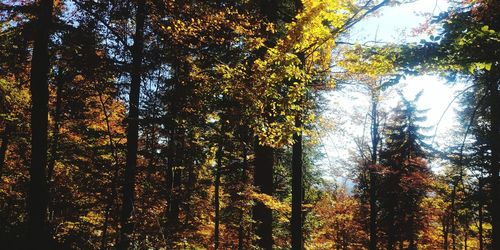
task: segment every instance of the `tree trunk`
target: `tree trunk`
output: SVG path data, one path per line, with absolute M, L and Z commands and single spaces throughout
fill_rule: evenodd
M 244 220 L 244 215 L 242 210 L 239 216 L 239 224 L 240 222 L 238 229 L 238 250 L 243 250 L 244 248 L 244 224 L 243 226 Z
M 50 143 L 50 157 L 48 161 L 47 171 L 48 193 L 47 201 L 48 211 L 49 216 L 48 217 L 48 221 L 51 221 L 54 213 L 55 213 L 52 202 L 54 198 L 50 195 L 53 187 L 52 185 L 52 181 L 55 164 L 58 158 L 59 137 L 60 123 L 62 100 L 62 91 L 63 79 L 59 76 L 59 80 L 56 80 L 56 99 L 54 115 L 53 114 L 54 120 L 54 124 L 52 130 L 52 139 Z
M 303 224 L 302 211 L 303 189 L 303 163 L 302 156 L 303 152 L 302 143 L 302 132 L 298 131 L 293 136 L 294 142 L 292 146 L 292 216 L 291 218 L 292 250 L 299 250 L 303 248 L 303 239 L 302 228 Z M 303 5 L 301 0 L 295 0 L 296 15 L 303 10 Z M 300 114 L 295 116 L 295 128 L 302 129 L 302 123 Z M 298 56 L 301 62 L 303 68 L 305 61 L 305 57 L 301 52 Z M 301 106 L 303 100 L 298 100 L 297 105 Z
M 456 226 L 455 219 L 456 213 L 455 209 L 456 197 L 457 182 L 459 181 L 454 181 L 451 196 L 451 203 L 450 220 L 452 244 L 452 249 L 455 250 L 456 250 Z
M 221 166 L 222 168 L 223 147 L 221 142 L 220 144 L 217 152 L 216 159 L 217 161 L 215 171 L 215 181 L 214 185 L 215 193 L 215 215 L 214 219 L 215 223 L 214 230 L 214 248 L 215 250 L 219 249 L 219 237 L 220 231 L 219 233 L 220 213 L 220 197 L 219 197 Z M 220 136 L 223 136 L 222 132 Z
M 254 149 L 255 154 L 254 171 L 254 187 L 260 192 L 272 196 L 273 192 L 274 154 L 274 149 L 268 146 L 260 145 L 258 138 L 255 138 Z M 258 238 L 256 243 L 259 248 L 265 250 L 271 250 L 273 245 L 272 230 L 272 210 L 259 201 L 256 201 L 254 206 L 252 215 L 255 222 L 255 232 Z M 263 16 L 271 23 L 276 23 L 278 20 L 278 1 L 274 0 L 261 0 L 256 1 Z M 256 52 L 257 58 L 262 58 L 265 56 L 267 48 L 273 47 L 275 44 L 274 34 L 267 32 L 267 39 L 264 46 Z
M 179 167 L 180 167 L 183 156 L 183 152 L 182 147 L 185 145 L 180 145 L 182 140 L 180 137 L 181 133 L 175 120 L 173 117 L 172 120 L 168 126 L 170 127 L 170 136 L 168 146 L 167 166 L 166 175 L 166 192 L 167 204 L 166 213 L 165 236 L 168 240 L 167 241 L 172 244 L 167 247 L 173 248 L 175 241 L 175 234 L 177 226 L 179 226 L 180 197 L 181 174 Z M 171 109 L 172 114 L 176 114 L 178 109 L 175 107 Z
M 369 250 L 377 250 L 377 213 L 378 215 L 376 200 L 377 202 L 376 191 L 376 187 L 377 183 L 376 176 L 376 171 L 375 166 L 377 165 L 378 161 L 379 129 L 378 122 L 378 112 L 377 108 L 378 104 L 378 91 L 372 89 L 371 105 L 372 103 L 371 118 L 371 151 L 372 149 L 371 158 L 371 166 L 369 170 L 370 181 L 369 182 L 369 192 L 370 214 L 369 229 L 370 233 Z
M 167 238 L 173 240 L 175 228 L 179 223 L 179 217 L 181 200 L 180 193 L 182 181 L 182 171 L 180 167 L 185 156 L 184 148 L 186 147 L 185 142 L 186 138 L 184 129 L 181 123 L 177 122 L 182 118 L 179 115 L 182 109 L 182 105 L 186 102 L 186 98 L 189 94 L 187 86 L 181 82 L 181 77 L 185 76 L 189 71 L 183 57 L 177 57 L 173 63 L 173 91 L 170 103 L 170 112 L 172 117 L 167 123 L 170 135 L 168 146 L 167 167 L 166 179 L 167 185 L 167 223 L 165 227 L 165 231 Z
M 129 109 L 127 135 L 127 150 L 125 176 L 123 191 L 123 202 L 120 221 L 121 226 L 120 233 L 120 242 L 118 246 L 119 249 L 128 249 L 130 246 L 130 235 L 133 231 L 133 223 L 131 219 L 133 208 L 137 159 L 138 141 L 138 133 L 139 103 L 143 54 L 144 40 L 144 30 L 146 14 L 145 0 L 141 0 L 137 2 L 136 19 L 136 27 L 134 39 L 134 43 L 132 49 L 132 62 L 131 83 L 129 97 Z
M 409 226 L 409 233 L 410 231 L 408 242 L 409 240 L 409 243 L 408 250 L 416 250 L 417 248 L 416 242 L 418 235 L 417 237 L 417 233 L 415 229 L 415 219 L 413 215 L 410 217 Z
M 188 201 L 192 200 L 192 197 L 195 190 L 196 178 L 195 167 L 192 163 L 187 166 L 187 175 L 186 196 L 185 200 Z M 190 202 L 186 202 L 184 206 L 183 207 L 185 210 L 185 216 L 184 225 L 187 226 L 189 225 L 193 218 L 192 213 L 193 210 L 191 206 Z
M 491 111 L 490 115 L 491 125 L 490 137 L 491 139 L 491 155 L 492 159 L 491 174 L 491 193 L 492 205 L 491 209 L 492 223 L 492 249 L 500 249 L 500 187 L 499 183 L 500 181 L 499 177 L 500 167 L 500 102 L 498 78 L 496 73 L 500 70 L 498 66 L 493 68 L 491 72 L 492 76 L 489 80 L 489 88 L 490 96 L 489 100 Z
M 169 135 L 170 133 L 167 149 L 167 157 L 166 178 L 165 176 L 166 184 L 166 194 L 167 206 L 166 211 L 167 223 L 165 226 L 165 233 L 168 235 L 164 235 L 168 238 L 170 233 L 169 227 L 171 218 L 171 214 L 170 210 L 172 206 L 171 205 L 173 186 L 174 157 L 175 153 L 174 151 L 175 143 L 174 144 L 175 138 L 175 130 L 173 127 L 173 120 L 170 124 L 170 128 Z
M 444 250 L 448 250 L 449 246 L 448 238 L 449 230 L 449 223 L 448 216 L 446 215 L 444 215 L 445 217 L 444 216 L 442 224 L 443 228 L 443 248 Z
M 247 137 L 248 133 L 247 129 L 243 128 L 241 133 L 240 134 L 242 142 L 243 151 L 242 154 L 243 162 L 242 177 L 243 187 L 241 191 L 243 193 L 245 193 L 248 186 L 249 186 L 248 179 L 248 167 L 249 169 L 247 157 L 248 156 L 247 147 L 248 138 Z M 245 233 L 245 224 L 244 217 L 246 210 L 247 206 L 242 205 L 240 213 L 238 233 L 238 250 L 242 250 L 244 249 Z M 245 195 L 241 198 L 245 199 Z
M 31 157 L 30 178 L 28 194 L 28 211 L 30 228 L 29 233 L 30 238 L 29 243 L 31 249 L 48 249 L 49 239 L 48 231 L 46 227 L 47 211 L 47 194 L 48 196 L 46 173 L 47 162 L 48 134 L 48 75 L 50 70 L 49 55 L 48 50 L 53 4 L 53 0 L 41 0 L 37 9 L 37 16 L 34 45 L 31 66 L 31 82 L 30 87 L 32 99 L 31 118 L 31 131 L 32 135 L 31 148 Z
M 479 250 L 483 250 L 484 248 L 483 230 L 483 219 L 484 221 L 483 215 L 483 211 L 482 204 L 480 204 L 479 211 L 479 219 L 478 217 L 479 223 L 478 230 L 479 246 Z
M 172 183 L 172 194 L 170 198 L 169 222 L 174 226 L 178 225 L 179 221 L 180 207 L 181 199 L 180 195 L 181 195 L 182 174 L 182 170 L 180 168 L 181 164 L 179 158 L 183 156 L 182 150 L 178 150 L 175 156 L 177 159 L 177 163 L 173 169 L 172 178 L 173 176 Z
M 387 241 L 387 248 L 388 250 L 392 250 L 396 249 L 396 229 L 394 224 L 395 220 L 395 216 L 394 213 L 395 213 L 394 209 L 396 209 L 395 207 L 391 207 L 388 214 L 390 219 L 389 232 L 387 236 L 388 240 Z
M 292 147 L 292 216 L 291 220 L 292 238 L 292 250 L 298 250 L 302 249 L 303 243 L 302 226 L 303 222 L 302 215 L 302 207 L 303 179 L 302 181 L 303 172 L 302 174 L 303 168 L 302 155 L 303 151 L 302 146 L 302 132 L 298 132 L 294 134 L 294 143 Z M 297 116 L 295 120 L 295 127 L 302 128 L 301 118 Z
M 254 180 L 254 185 L 259 192 L 272 196 L 273 192 L 273 176 L 274 154 L 274 149 L 268 146 L 259 145 L 258 139 L 256 139 L 255 148 L 255 157 Z M 271 250 L 273 245 L 272 232 L 272 210 L 259 201 L 256 201 L 253 210 L 253 220 L 255 221 L 256 235 L 258 236 L 257 245 L 260 249 Z
M 51 152 L 51 156 L 48 165 L 47 179 L 50 184 L 53 176 L 54 167 L 56 162 L 58 158 L 59 136 L 61 112 L 62 100 L 62 88 L 63 84 L 62 79 L 59 79 L 57 83 L 56 90 L 56 99 L 54 117 L 54 126 L 52 131 L 53 135 L 50 152 Z
M 1 138 L 2 142 L 0 146 L 0 180 L 2 175 L 2 174 L 5 162 L 6 156 L 7 151 L 9 143 L 9 139 L 11 135 L 12 127 L 8 122 L 5 126 L 3 133 Z
M 483 223 L 484 219 L 483 210 L 484 203 L 483 198 L 483 183 L 482 179 L 479 179 L 479 188 L 478 192 L 479 192 L 478 221 L 479 225 L 478 226 L 478 236 L 479 246 L 479 250 L 484 250 L 484 246 L 483 229 Z
M 117 186 L 119 171 L 119 158 L 117 154 L 112 132 L 111 131 L 111 127 L 108 112 L 106 108 L 105 103 L 102 97 L 102 93 L 99 92 L 98 94 L 101 106 L 101 108 L 105 118 L 106 130 L 109 142 L 109 150 L 111 151 L 114 161 L 113 165 L 114 173 L 112 177 L 111 184 L 111 192 L 107 198 L 107 205 L 105 211 L 105 216 L 103 224 L 101 243 L 100 249 L 105 250 L 107 246 L 108 226 L 111 214 L 111 210 L 115 204 L 116 197 L 118 196 Z
M 464 232 L 464 250 L 467 250 L 468 248 L 468 229 L 469 231 L 468 215 L 466 211 L 465 215 Z

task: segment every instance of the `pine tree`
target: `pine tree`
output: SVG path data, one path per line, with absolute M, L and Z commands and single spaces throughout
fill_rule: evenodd
M 423 224 L 423 212 L 421 208 L 421 202 L 427 194 L 430 171 L 425 160 L 427 147 L 424 141 L 425 137 L 422 133 L 423 126 L 419 124 L 425 120 L 422 111 L 415 109 L 419 94 L 415 99 L 410 101 L 403 97 L 402 101 L 394 111 L 392 118 L 384 133 L 384 147 L 380 155 L 381 163 L 384 168 L 380 180 L 380 189 L 381 225 L 386 237 L 388 249 L 396 249 L 396 244 L 407 245 L 408 249 L 416 249 L 419 234 Z

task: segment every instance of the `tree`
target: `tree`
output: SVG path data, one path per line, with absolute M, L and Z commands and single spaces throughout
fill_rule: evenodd
M 17 247 L 33 243 L 46 248 L 125 249 L 131 248 L 166 249 L 240 249 L 305 248 L 332 249 L 364 248 L 368 241 L 368 220 L 371 225 L 371 248 L 398 244 L 411 248 L 417 246 L 437 248 L 435 232 L 441 229 L 439 222 L 450 227 L 457 246 L 475 245 L 476 229 L 473 222 L 482 222 L 481 235 L 488 235 L 490 222 L 488 197 L 472 198 L 472 193 L 490 190 L 492 183 L 485 171 L 492 164 L 489 156 L 491 116 L 486 105 L 479 111 L 470 132 L 477 137 L 477 145 L 468 145 L 467 166 L 476 176 L 459 183 L 446 178 L 441 184 L 444 191 L 435 198 L 426 187 L 431 178 L 424 158 L 415 145 L 421 142 L 417 127 L 406 121 L 421 119 L 414 105 L 403 101 L 387 134 L 382 134 L 380 101 L 394 71 L 393 61 L 402 57 L 390 54 L 394 47 L 378 47 L 369 50 L 357 45 L 351 53 L 339 49 L 340 57 L 335 57 L 336 42 L 357 22 L 389 2 L 368 0 L 363 2 L 315 0 L 289 1 L 186 1 L 91 1 L 55 1 L 49 15 L 55 21 L 40 28 L 39 8 L 30 1 L 10 1 L 0 4 L 0 223 L 1 244 Z M 359 199 L 344 188 L 335 188 L 322 179 L 322 169 L 317 169 L 321 155 L 315 116 L 320 113 L 325 101 L 320 90 L 333 88 L 335 80 L 357 82 L 370 93 L 371 141 L 362 145 L 371 154 L 361 162 L 359 195 L 372 197 Z M 28 163 L 30 152 L 42 158 L 42 168 L 37 161 L 35 177 L 42 176 L 38 199 L 45 202 L 40 230 L 48 242 L 25 241 L 30 222 L 25 203 L 30 174 L 22 166 Z M 33 92 L 33 111 L 29 111 L 28 81 L 36 79 L 44 91 Z M 351 79 L 339 78 L 331 72 L 343 65 Z M 491 65 L 482 61 L 474 67 L 474 73 L 485 73 Z M 30 133 L 43 139 L 29 151 Z M 456 188 L 456 203 L 452 206 L 445 196 L 450 196 L 453 184 Z M 39 126 L 30 131 L 27 120 L 30 112 Z M 29 71 L 43 73 L 41 78 L 29 77 Z M 36 37 L 42 32 L 45 40 L 41 47 Z M 491 34 L 490 29 L 478 27 L 478 33 Z M 439 204 L 450 209 L 441 214 L 437 210 Z M 481 177 L 485 181 L 480 189 L 474 186 Z M 480 98 L 471 98 L 470 103 L 480 102 Z M 415 143 L 406 144 L 404 137 Z M 453 224 L 449 219 L 454 212 Z
M 119 249 L 128 249 L 130 245 L 129 235 L 133 232 L 133 223 L 129 222 L 134 206 L 134 198 L 136 171 L 139 129 L 139 102 L 141 83 L 142 68 L 144 37 L 144 30 L 146 15 L 146 1 L 140 0 L 137 4 L 135 22 L 136 28 L 134 38 L 134 43 L 132 49 L 132 68 L 130 73 L 131 79 L 129 98 L 129 112 L 127 120 L 128 124 L 127 131 L 127 158 L 125 172 L 125 180 L 123 191 L 123 201 L 121 219 L 121 226 Z
M 340 77 L 346 82 L 345 85 L 350 85 L 359 86 L 368 92 L 370 100 L 370 111 L 368 112 L 370 119 L 370 133 L 371 143 L 367 146 L 369 150 L 370 159 L 363 159 L 362 168 L 359 179 L 363 179 L 364 172 L 368 170 L 368 181 L 364 180 L 358 184 L 359 191 L 368 188 L 369 213 L 369 230 L 370 234 L 369 249 L 376 249 L 378 244 L 378 230 L 377 226 L 378 214 L 378 181 L 377 181 L 379 161 L 379 152 L 381 149 L 381 112 L 380 108 L 381 100 L 385 91 L 398 82 L 401 76 L 395 74 L 394 62 L 396 58 L 386 55 L 389 51 L 378 50 L 376 54 L 370 53 L 370 49 L 364 49 L 359 45 L 344 51 L 342 60 L 337 64 L 346 70 Z M 360 145 L 360 150 L 364 151 L 365 145 Z M 359 152 L 364 156 L 365 152 Z M 365 196 L 361 193 L 360 197 Z M 362 186 L 367 185 L 367 187 Z
M 381 201 L 381 225 L 386 237 L 388 249 L 395 249 L 397 242 L 402 246 L 407 245 L 408 249 L 416 249 L 418 240 L 419 231 L 422 230 L 423 222 L 422 220 L 424 212 L 421 207 L 422 201 L 427 194 L 428 190 L 428 181 L 430 173 L 425 160 L 426 155 L 425 151 L 426 145 L 423 139 L 425 138 L 421 133 L 422 127 L 418 124 L 425 119 L 422 115 L 422 111 L 417 110 L 415 104 L 418 99 L 419 95 L 411 102 L 404 98 L 394 112 L 392 123 L 387 126 L 385 132 L 385 139 L 384 147 L 381 154 L 381 163 L 384 167 L 380 180 L 381 181 L 380 192 L 386 194 L 380 197 Z
M 48 80 L 48 76 L 50 69 L 48 47 L 49 49 L 49 42 L 50 30 L 52 26 L 53 0 L 45 0 L 40 2 L 37 8 L 36 35 L 35 35 L 31 68 L 31 81 L 30 86 L 32 99 L 31 118 L 31 129 L 32 133 L 31 150 L 30 185 L 28 196 L 28 208 L 30 219 L 30 248 L 48 248 L 49 240 L 48 229 L 46 223 L 46 216 L 48 192 L 46 176 L 48 140 L 48 97 L 49 93 Z
M 328 191 L 322 194 L 321 199 L 316 203 L 311 212 L 311 220 L 315 221 L 315 225 L 311 235 L 311 239 L 306 245 L 312 249 L 342 249 L 363 248 L 363 240 L 367 238 L 362 229 L 363 227 L 358 214 L 360 204 L 359 200 L 347 194 L 345 188 L 338 188 L 333 190 L 327 189 Z
M 443 25 L 442 31 L 436 36 L 431 37 L 431 41 L 425 42 L 419 45 L 404 46 L 400 60 L 404 69 L 415 72 L 430 71 L 444 72 L 453 78 L 460 76 L 471 77 L 477 85 L 477 94 L 481 93 L 483 97 L 475 100 L 485 100 L 482 104 L 490 110 L 489 117 L 486 121 L 489 125 L 489 138 L 493 139 L 485 143 L 491 151 L 491 163 L 485 166 L 489 176 L 489 183 L 492 187 L 488 193 L 492 201 L 489 211 L 491 212 L 493 232 L 491 236 L 493 249 L 499 248 L 500 243 L 500 216 L 498 212 L 500 206 L 499 183 L 499 174 L 500 168 L 498 163 L 499 147 L 496 139 L 500 134 L 498 126 L 499 109 L 498 104 L 498 81 L 499 77 L 498 68 L 498 33 L 494 31 L 499 29 L 498 14 L 499 4 L 495 1 L 481 2 L 461 4 L 454 5 L 452 11 L 446 12 L 437 17 L 435 21 Z M 472 107 L 480 104 L 476 103 Z

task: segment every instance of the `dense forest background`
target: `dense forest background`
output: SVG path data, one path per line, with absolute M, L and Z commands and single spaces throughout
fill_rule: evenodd
M 451 1 L 447 11 L 430 16 L 419 32 L 430 36 L 418 43 L 397 44 L 372 42 L 359 45 L 350 41 L 349 32 L 354 25 L 386 6 L 406 3 L 389 0 L 131 0 L 99 1 L 85 0 L 1 0 L 0 9 L 0 249 L 381 249 L 500 249 L 500 85 L 500 2 L 496 0 Z M 367 138 L 351 138 L 357 147 L 350 152 L 351 164 L 347 168 L 354 180 L 350 186 L 324 176 L 320 138 L 335 126 L 336 113 L 326 115 L 329 91 L 362 91 L 371 105 L 364 119 Z M 424 123 L 427 111 L 419 109 L 419 94 L 411 97 L 403 95 L 399 83 L 405 76 L 435 74 L 466 85 L 454 98 L 458 123 L 449 133 L 449 147 L 435 147 Z M 398 99 L 398 105 L 390 108 L 383 104 L 387 98 Z

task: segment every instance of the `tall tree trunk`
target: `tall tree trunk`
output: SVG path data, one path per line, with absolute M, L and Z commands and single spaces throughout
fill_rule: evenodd
M 303 151 L 302 146 L 302 132 L 298 132 L 293 135 L 294 143 L 292 149 L 292 216 L 291 220 L 292 240 L 292 250 L 299 250 L 303 248 L 303 243 L 302 226 L 303 222 L 302 215 L 302 205 L 303 183 L 302 176 L 303 178 L 302 167 L 303 167 L 302 156 Z M 302 128 L 301 119 L 298 115 L 295 120 L 295 127 Z
M 412 215 L 409 222 L 409 232 L 410 232 L 408 241 L 409 243 L 408 250 L 415 250 L 417 249 L 416 242 L 417 234 L 415 228 L 415 219 L 413 215 Z
M 371 105 L 372 105 L 371 116 L 371 152 L 371 166 L 369 169 L 369 174 L 370 178 L 369 185 L 369 200 L 370 208 L 369 231 L 370 233 L 369 250 L 377 250 L 377 213 L 378 215 L 377 208 L 376 186 L 377 184 L 376 175 L 376 171 L 375 167 L 378 162 L 378 155 L 379 135 L 378 112 L 377 108 L 378 104 L 378 90 L 372 90 Z
M 29 243 L 32 249 L 48 249 L 49 239 L 48 231 L 46 227 L 47 211 L 47 196 L 48 192 L 47 187 L 46 170 L 47 164 L 48 134 L 48 76 L 50 69 L 48 48 L 49 44 L 50 29 L 52 21 L 53 0 L 40 0 L 37 10 L 37 16 L 34 45 L 31 66 L 31 82 L 30 87 L 32 99 L 31 116 L 31 131 L 32 135 L 31 148 L 31 157 L 30 178 L 28 194 L 28 210 L 30 230 L 29 234 L 30 238 Z
M 240 134 L 241 137 L 243 150 L 242 155 L 243 160 L 242 179 L 243 187 L 241 191 L 243 193 L 245 193 L 249 185 L 248 180 L 248 171 L 249 167 L 248 160 L 247 144 L 248 140 L 248 129 L 243 128 Z M 246 210 L 247 206 L 242 205 L 240 213 L 238 233 L 238 250 L 243 250 L 245 241 L 245 224 L 244 217 Z M 245 199 L 245 196 L 242 197 Z
M 169 125 L 170 127 L 170 136 L 168 146 L 167 168 L 166 173 L 166 192 L 167 204 L 166 213 L 165 236 L 170 244 L 170 248 L 174 247 L 175 240 L 175 233 L 179 225 L 180 199 L 181 171 L 179 168 L 181 165 L 181 161 L 184 156 L 183 151 L 184 144 L 181 143 L 182 140 L 181 135 L 181 129 L 178 129 L 178 125 L 173 117 Z M 178 109 L 173 107 L 172 114 L 176 114 Z
M 6 123 L 4 130 L 1 137 L 2 142 L 0 146 L 0 180 L 2 175 L 2 174 L 5 162 L 7 150 L 8 149 L 9 141 L 11 135 L 12 127 L 9 123 Z
M 180 157 L 184 156 L 182 149 L 181 150 L 177 150 L 177 153 L 175 157 L 176 157 L 178 161 L 173 170 L 172 177 L 173 175 L 172 190 L 173 194 L 171 196 L 170 203 L 169 218 L 169 222 L 175 226 L 179 223 L 180 205 L 181 201 L 181 197 L 182 171 L 180 167 L 181 165 Z
M 54 124 L 52 130 L 52 139 L 50 143 L 50 157 L 48 161 L 47 171 L 48 193 L 47 202 L 48 210 L 47 208 L 48 214 L 48 221 L 51 221 L 54 213 L 55 213 L 52 202 L 54 198 L 50 195 L 53 187 L 52 185 L 52 181 L 55 164 L 58 158 L 59 136 L 62 100 L 62 91 L 63 79 L 59 76 L 56 82 L 56 99 L 54 115 L 53 114 L 54 120 Z
M 132 49 L 132 62 L 131 83 L 129 97 L 129 112 L 127 120 L 128 124 L 127 133 L 127 150 L 125 174 L 122 202 L 122 208 L 120 220 L 121 227 L 120 232 L 120 242 L 118 246 L 119 249 L 128 249 L 130 245 L 130 236 L 133 231 L 133 223 L 131 219 L 133 208 L 137 159 L 138 141 L 138 132 L 139 128 L 138 124 L 140 91 L 142 67 L 144 40 L 144 30 L 146 15 L 146 11 L 145 0 L 138 0 L 135 21 L 136 27 L 134 39 L 134 43 Z
M 491 129 L 490 133 L 491 143 L 491 156 L 492 160 L 491 173 L 491 193 L 492 205 L 491 209 L 492 223 L 492 249 L 500 249 L 500 184 L 499 174 L 500 172 L 500 110 L 499 82 L 498 73 L 500 69 L 497 65 L 490 71 L 491 76 L 488 83 L 490 95 L 489 101 L 491 110 L 490 116 L 491 122 Z
M 293 138 L 294 142 L 292 146 L 292 216 L 291 218 L 292 250 L 299 250 L 303 248 L 303 240 L 302 227 L 303 223 L 302 212 L 303 188 L 303 163 L 302 156 L 303 152 L 302 143 L 302 131 L 294 133 Z M 301 0 L 295 0 L 296 15 L 303 10 L 303 5 Z M 300 114 L 295 116 L 295 127 L 300 130 L 302 127 L 302 122 Z M 303 67 L 305 62 L 305 58 L 302 52 L 298 55 Z M 297 105 L 301 105 L 303 100 L 298 100 Z
M 52 132 L 53 136 L 51 143 L 51 150 L 50 148 L 51 155 L 49 163 L 48 161 L 48 166 L 47 179 L 50 184 L 53 176 L 54 167 L 56 162 L 58 158 L 59 136 L 60 124 L 61 115 L 62 97 L 62 92 L 63 80 L 59 79 L 57 82 L 56 91 L 56 99 L 54 117 L 54 124 Z
M 244 224 L 243 226 L 244 220 L 244 214 L 242 210 L 240 214 L 239 213 L 239 218 L 238 235 L 238 250 L 243 250 L 244 248 Z
M 455 183 L 454 182 L 451 197 L 451 214 L 450 222 L 451 224 L 452 250 L 456 250 L 456 207 L 455 202 L 456 204 L 456 194 L 457 184 Z
M 254 185 L 258 191 L 271 196 L 273 193 L 273 177 L 274 155 L 274 149 L 268 146 L 259 145 L 258 139 L 256 138 L 255 149 Z M 271 250 L 273 245 L 272 232 L 272 210 L 260 201 L 256 201 L 253 210 L 253 220 L 255 221 L 256 235 L 258 236 L 257 245 L 260 249 Z
M 444 215 L 443 222 L 442 221 L 443 231 L 443 248 L 444 250 L 448 250 L 449 246 L 448 236 L 449 234 L 449 220 L 447 215 Z
M 478 189 L 479 194 L 479 198 L 478 215 L 478 224 L 479 222 L 478 229 L 478 236 L 479 246 L 479 250 L 484 250 L 483 225 L 484 218 L 483 211 L 484 202 L 483 190 L 483 183 L 482 179 L 479 179 L 479 191 Z
M 273 188 L 274 158 L 274 150 L 272 147 L 260 145 L 260 143 L 257 137 L 255 137 L 254 148 L 255 157 L 254 162 L 254 187 L 260 192 L 272 196 L 274 187 Z M 272 210 L 259 201 L 256 201 L 252 213 L 253 219 L 255 222 L 255 232 L 258 238 L 256 243 L 260 249 L 271 250 L 273 245 L 272 230 L 272 223 L 273 219 L 272 214 Z M 277 24 L 278 19 L 278 0 L 257 0 L 258 6 L 263 16 L 271 23 Z M 256 58 L 262 58 L 265 56 L 267 48 L 275 45 L 274 34 L 267 32 L 267 39 L 264 46 L 256 52 Z
M 168 144 L 167 171 L 166 176 L 167 188 L 166 192 L 167 198 L 167 223 L 165 226 L 166 237 L 172 240 L 174 235 L 175 228 L 179 223 L 179 218 L 181 199 L 180 192 L 182 181 L 182 171 L 180 167 L 185 156 L 184 148 L 186 147 L 185 139 L 185 131 L 181 124 L 177 121 L 182 119 L 179 115 L 182 109 L 182 105 L 186 102 L 186 98 L 189 94 L 187 85 L 181 82 L 182 77 L 189 73 L 189 71 L 183 57 L 177 57 L 173 63 L 174 77 L 173 91 L 170 103 L 170 109 L 171 117 L 167 124 L 170 130 L 170 139 Z
M 219 249 L 219 239 L 220 229 L 219 231 L 220 215 L 220 182 L 223 152 L 223 147 L 221 142 L 218 149 L 216 156 L 217 164 L 216 162 L 215 175 L 215 183 L 214 181 L 215 196 L 214 200 L 215 204 L 215 215 L 214 219 L 215 223 L 214 230 L 214 248 L 215 250 Z M 221 133 L 221 136 L 223 136 L 223 133 Z
M 479 250 L 483 250 L 484 248 L 483 228 L 483 220 L 484 220 L 482 204 L 480 204 L 479 211 L 478 210 L 479 215 L 479 219 L 478 217 L 479 223 L 478 230 Z
M 111 211 L 115 203 L 116 198 L 118 194 L 117 187 L 118 178 L 119 172 L 119 159 L 116 148 L 114 142 L 113 134 L 112 134 L 110 121 L 107 109 L 106 108 L 105 102 L 102 97 L 102 93 L 100 91 L 98 94 L 101 106 L 102 111 L 104 115 L 106 127 L 106 132 L 108 137 L 109 145 L 108 149 L 111 151 L 114 161 L 112 165 L 114 169 L 114 173 L 112 177 L 111 184 L 111 194 L 108 194 L 107 201 L 107 205 L 105 211 L 105 216 L 103 224 L 102 231 L 101 245 L 100 249 L 106 250 L 107 246 L 108 226 L 111 214 Z
M 167 159 L 166 178 L 165 176 L 166 184 L 166 192 L 167 206 L 166 210 L 167 224 L 166 223 L 165 228 L 166 238 L 170 237 L 170 229 L 169 225 L 171 224 L 171 210 L 170 212 L 172 206 L 171 202 L 172 198 L 174 171 L 174 157 L 175 153 L 174 150 L 176 137 L 175 135 L 174 122 L 172 119 L 172 122 L 166 126 L 170 126 L 168 146 L 167 147 Z
M 186 197 L 185 201 L 190 201 L 192 197 L 195 190 L 196 178 L 195 167 L 192 163 L 188 163 L 187 170 L 187 176 Z M 191 206 L 190 202 L 186 202 L 185 207 L 184 205 L 185 212 L 185 216 L 184 225 L 187 226 L 189 225 L 193 218 L 192 213 L 193 210 Z
M 395 220 L 395 207 L 390 207 L 389 210 L 388 214 L 390 221 L 388 233 L 387 238 L 387 248 L 388 250 L 392 250 L 396 249 L 396 229 L 394 224 Z
M 464 250 L 467 250 L 468 248 L 468 233 L 469 227 L 468 216 L 467 212 L 465 212 L 465 213 L 464 217 L 465 216 L 464 220 L 465 218 L 464 227 Z

